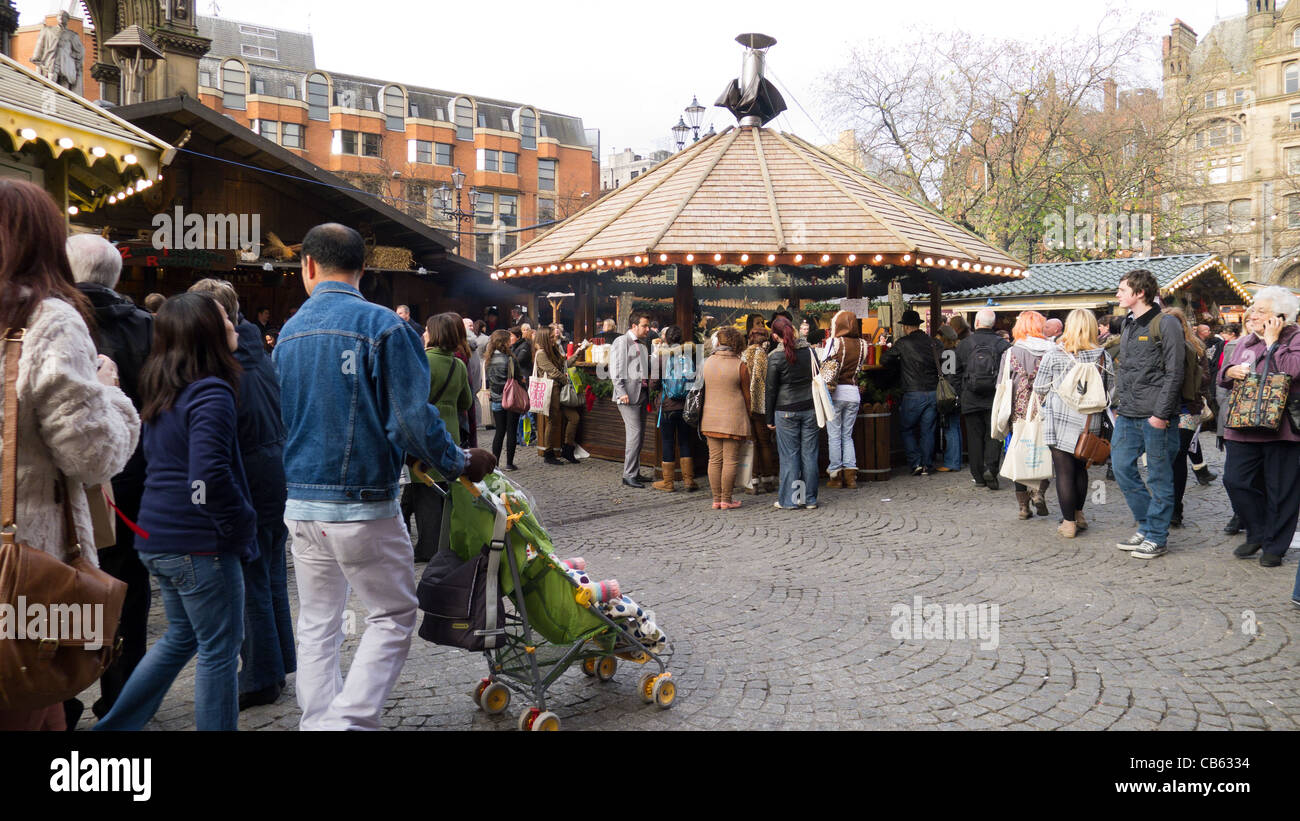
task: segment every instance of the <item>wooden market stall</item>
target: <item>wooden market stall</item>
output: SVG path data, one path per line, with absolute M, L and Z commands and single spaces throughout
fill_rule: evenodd
M 575 339 L 585 339 L 595 335 L 594 281 L 630 273 L 671 281 L 676 325 L 698 331 L 696 288 L 698 279 L 742 281 L 752 277 L 842 277 L 845 297 L 865 315 L 865 298 L 922 286 L 932 294 L 932 313 L 939 310 L 940 293 L 1015 279 L 1023 275 L 1023 263 L 869 175 L 793 135 L 763 127 L 785 108 L 779 94 L 763 77 L 764 52 L 776 41 L 763 35 L 747 34 L 736 39 L 747 47 L 744 76 L 729 87 L 717 104 L 733 111 L 739 123 L 680 151 L 637 179 L 577 213 L 500 261 L 492 277 L 541 289 L 567 283 L 577 295 Z M 622 422 L 615 413 L 608 421 L 593 405 L 580 430 L 580 443 L 594 454 L 622 459 Z M 647 447 L 642 460 L 659 465 L 652 415 L 647 413 Z M 600 382 L 598 368 L 591 367 L 591 381 Z

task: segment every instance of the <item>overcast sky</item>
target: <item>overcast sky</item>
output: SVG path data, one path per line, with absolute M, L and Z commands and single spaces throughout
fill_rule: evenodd
M 733 37 L 750 30 L 769 34 L 779 41 L 769 52 L 769 75 L 784 93 L 790 110 L 774 124 L 820 145 L 833 139 L 839 126 L 835 112 L 822 110 L 819 93 L 823 76 L 844 63 L 850 46 L 870 35 L 905 37 L 908 27 L 943 27 L 989 36 L 1007 36 L 1039 42 L 1065 31 L 1094 28 L 1106 9 L 1104 0 L 1055 3 L 1043 0 L 933 0 L 905 3 L 852 0 L 754 0 L 742 2 L 647 3 L 635 10 L 590 0 L 558 0 L 548 4 L 519 0 L 495 0 L 490 4 L 413 3 L 408 0 L 368 0 L 363 4 L 313 0 L 218 0 L 219 17 L 312 32 L 318 68 L 498 98 L 583 117 L 586 126 L 600 129 L 603 156 L 630 147 L 641 153 L 670 146 L 670 131 L 694 93 L 707 108 L 703 132 L 711 121 L 719 130 L 735 121 L 727 111 L 711 106 L 730 80 L 739 73 L 742 50 Z M 1122 5 L 1126 14 L 1152 13 L 1149 84 L 1159 85 L 1159 43 L 1176 16 L 1203 36 L 1218 17 L 1236 16 L 1245 12 L 1246 0 L 1130 0 Z M 61 5 L 54 0 L 17 0 L 22 25 L 34 23 Z M 213 14 L 213 0 L 197 0 L 199 14 Z

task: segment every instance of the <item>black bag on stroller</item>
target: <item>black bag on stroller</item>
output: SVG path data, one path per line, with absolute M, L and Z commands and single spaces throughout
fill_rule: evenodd
M 504 635 L 505 609 L 499 586 L 500 551 L 487 544 L 476 558 L 463 562 L 450 550 L 439 550 L 427 564 L 417 588 L 418 603 L 425 616 L 418 633 L 421 638 L 436 644 L 477 651 L 496 648 L 502 644 Z

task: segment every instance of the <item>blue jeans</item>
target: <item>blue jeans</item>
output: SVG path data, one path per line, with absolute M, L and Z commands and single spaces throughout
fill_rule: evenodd
M 847 400 L 833 400 L 833 414 L 827 421 L 829 457 L 828 473 L 832 474 L 845 469 L 856 471 L 857 462 L 853 437 L 853 429 L 860 403 Z
M 815 411 L 810 409 L 805 411 L 776 411 L 776 435 L 780 464 L 780 483 L 778 500 L 784 508 L 817 503 L 819 439 Z
M 961 469 L 961 428 L 960 415 L 955 412 L 945 418 L 941 417 L 941 423 L 944 427 L 943 466 L 956 472 Z
M 911 391 L 904 394 L 900 410 L 901 426 L 901 434 L 909 468 L 930 467 L 932 463 L 937 419 L 937 401 L 934 391 Z
M 131 676 L 111 710 L 93 729 L 98 730 L 140 730 L 153 717 L 178 674 L 198 653 L 194 698 L 196 730 L 237 730 L 238 708 L 238 659 L 243 634 L 244 590 L 240 561 L 230 554 L 207 555 L 140 553 L 141 561 L 158 580 L 169 625 L 164 635 L 147 653 Z
M 1148 420 L 1117 416 L 1112 439 L 1111 461 L 1117 484 L 1137 521 L 1139 533 L 1157 545 L 1166 546 L 1170 521 L 1174 508 L 1174 460 L 1179 455 L 1180 441 L 1177 425 L 1172 424 L 1164 430 L 1159 430 L 1149 424 Z M 1145 485 L 1138 471 L 1138 459 L 1145 452 L 1147 456 L 1147 479 Z
M 240 653 L 242 665 L 239 675 L 239 693 L 252 693 L 278 684 L 296 669 L 296 658 L 287 588 L 286 545 L 288 532 L 283 520 L 271 518 L 266 525 L 258 527 L 259 558 L 243 565 L 245 596 L 245 634 Z

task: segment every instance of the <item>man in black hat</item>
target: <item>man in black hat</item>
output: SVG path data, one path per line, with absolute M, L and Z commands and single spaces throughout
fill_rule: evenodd
M 908 462 L 914 476 L 930 475 L 936 430 L 937 414 L 936 390 L 939 378 L 938 363 L 939 343 L 920 330 L 921 318 L 916 310 L 907 310 L 902 316 L 901 323 L 904 335 L 885 353 L 883 364 L 892 368 L 901 367 L 900 374 L 904 395 L 900 410 L 901 433 Z

